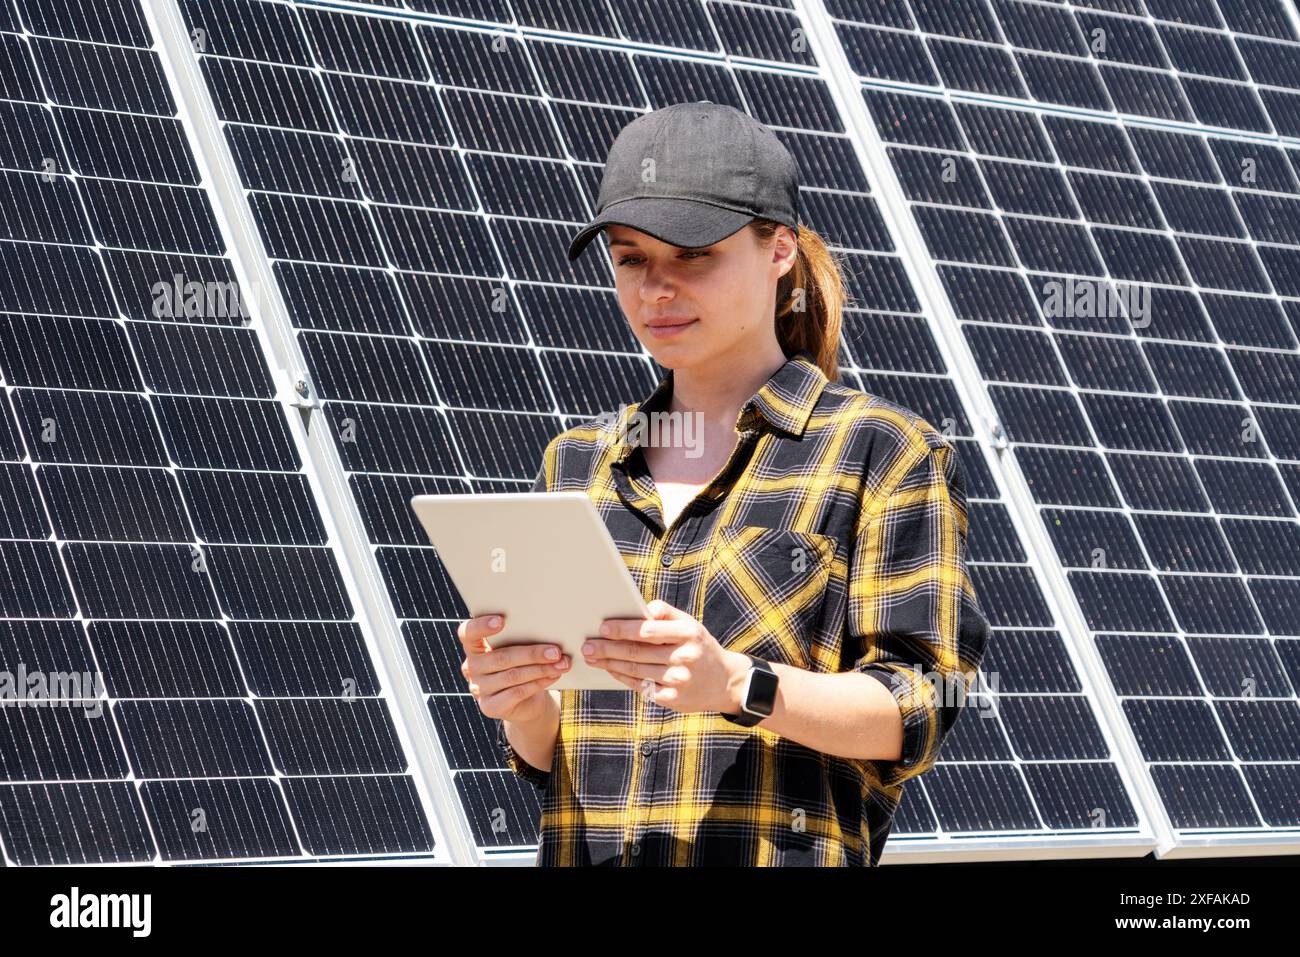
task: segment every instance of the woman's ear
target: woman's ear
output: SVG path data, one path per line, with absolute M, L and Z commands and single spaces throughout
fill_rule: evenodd
M 778 242 L 774 243 L 773 261 L 781 264 L 781 277 L 792 269 L 797 260 L 799 251 L 797 238 L 789 227 L 784 227 L 777 234 Z

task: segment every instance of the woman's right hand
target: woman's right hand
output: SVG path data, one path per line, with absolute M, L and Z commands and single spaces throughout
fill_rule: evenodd
M 548 687 L 571 667 L 570 658 L 555 644 L 525 644 L 506 646 L 492 651 L 485 639 L 504 628 L 504 616 L 497 616 L 501 624 L 490 626 L 491 614 L 463 620 L 457 628 L 466 656 L 460 670 L 468 682 L 469 690 L 485 716 L 515 722 L 524 722 L 543 716 L 547 701 Z M 553 650 L 556 657 L 547 657 L 548 650 Z

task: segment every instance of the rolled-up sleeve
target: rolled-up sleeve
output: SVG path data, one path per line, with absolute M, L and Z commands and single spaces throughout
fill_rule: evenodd
M 505 734 L 504 721 L 495 718 L 497 741 L 502 750 L 506 763 L 510 770 L 522 779 L 532 784 L 540 790 L 544 790 L 549 786 L 550 772 L 535 768 L 526 761 L 514 750 Z
M 904 730 L 900 761 L 873 761 L 883 786 L 896 786 L 931 769 L 960 712 L 988 642 L 989 627 L 976 598 L 967 567 L 968 515 L 964 479 L 955 447 L 936 430 L 898 455 L 889 468 L 880 492 L 864 502 L 857 525 L 850 572 L 846 655 L 856 654 L 852 669 L 871 675 L 887 686 L 899 706 Z

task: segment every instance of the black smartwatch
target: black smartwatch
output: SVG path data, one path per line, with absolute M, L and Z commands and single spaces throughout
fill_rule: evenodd
M 747 727 L 755 725 L 773 713 L 779 678 L 768 662 L 753 655 L 748 655 L 753 664 L 747 675 L 745 688 L 742 697 L 742 709 L 739 715 L 721 713 L 724 718 L 732 723 Z

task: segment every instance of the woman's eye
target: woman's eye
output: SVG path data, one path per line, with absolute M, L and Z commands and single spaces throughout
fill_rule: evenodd
M 633 256 L 622 256 L 616 261 L 616 265 L 621 266 L 633 264 L 639 261 L 639 257 Z M 679 258 L 698 257 L 708 256 L 709 252 L 696 250 L 682 253 Z

